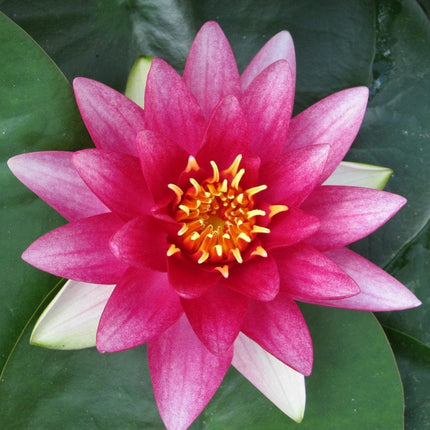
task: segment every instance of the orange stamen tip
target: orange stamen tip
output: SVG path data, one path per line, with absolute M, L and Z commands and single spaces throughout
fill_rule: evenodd
M 261 246 L 257 246 L 251 253 L 252 256 L 256 256 L 267 257 L 268 255 L 267 251 Z
M 168 249 L 166 254 L 167 254 L 168 258 L 169 257 L 179 252 L 181 252 L 180 248 L 176 247 L 176 245 L 175 244 L 171 244 Z
M 193 170 L 198 171 L 200 168 L 195 158 L 191 155 L 190 155 L 188 159 L 188 161 L 187 165 L 185 169 L 185 172 L 188 173 Z
M 288 206 L 284 205 L 270 205 L 269 208 L 270 212 L 269 214 L 269 218 L 271 218 L 279 213 L 284 212 L 288 210 Z
M 225 266 L 217 266 L 216 265 L 215 270 L 218 270 L 225 279 L 227 279 L 229 275 L 229 266 L 227 265 L 223 265 Z

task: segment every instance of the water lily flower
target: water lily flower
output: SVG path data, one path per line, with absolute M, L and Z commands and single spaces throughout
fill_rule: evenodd
M 149 365 L 157 406 L 168 429 L 183 429 L 189 426 L 212 397 L 232 363 L 265 393 L 274 398 L 268 369 L 297 381 L 311 373 L 313 357 L 311 336 L 296 301 L 369 311 L 403 309 L 419 305 L 415 296 L 395 279 L 345 246 L 368 235 L 390 219 L 406 202 L 403 197 L 375 189 L 341 184 L 338 166 L 354 140 L 364 116 L 368 94 L 366 87 L 350 88 L 327 97 L 291 119 L 295 84 L 294 46 L 288 32 L 281 32 L 268 41 L 240 76 L 228 39 L 213 21 L 203 26 L 192 45 L 182 77 L 162 59 L 153 59 L 147 78 L 143 109 L 123 95 L 98 82 L 83 78 L 74 79 L 74 89 L 80 112 L 96 148 L 74 152 L 43 152 L 18 155 L 9 161 L 10 168 L 19 179 L 67 219 L 69 223 L 42 236 L 25 251 L 22 259 L 40 269 L 71 280 L 44 314 L 33 342 L 62 348 L 51 333 L 64 332 L 65 321 L 78 320 L 71 347 L 85 347 L 94 342 L 100 352 L 116 352 L 147 343 Z M 300 421 L 303 406 L 289 405 L 292 416 Z M 63 305 L 75 298 L 78 310 Z

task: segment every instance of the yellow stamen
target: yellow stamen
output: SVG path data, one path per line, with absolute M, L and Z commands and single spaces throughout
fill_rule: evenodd
M 242 159 L 242 155 L 240 154 L 236 156 L 236 157 L 232 164 L 226 169 L 223 172 L 224 174 L 234 176 L 232 177 L 236 176 L 240 163 Z
M 198 264 L 201 264 L 206 261 L 209 257 L 209 252 L 205 250 L 202 250 L 202 254 L 198 260 Z
M 223 250 L 221 245 L 218 244 L 214 246 L 216 253 L 219 256 L 217 257 L 222 257 L 223 253 Z
M 185 172 L 188 173 L 193 170 L 198 171 L 200 168 L 195 158 L 191 155 L 190 155 L 188 159 L 188 161 L 187 165 L 185 169 Z
M 268 255 L 266 250 L 261 246 L 257 246 L 251 253 L 252 256 L 256 256 L 267 257 Z
M 194 178 L 190 178 L 189 180 L 193 187 L 194 187 L 195 191 L 195 195 L 198 195 L 200 193 L 201 189 L 200 185 Z
M 239 249 L 237 248 L 232 248 L 231 251 L 236 260 L 239 264 L 243 263 L 243 260 Z
M 219 171 L 217 164 L 213 161 L 210 161 L 211 167 L 212 165 L 213 173 L 213 182 L 218 182 L 220 178 Z
M 188 231 L 188 227 L 186 223 L 183 223 L 182 227 L 181 228 L 178 232 L 178 236 L 182 236 L 183 235 Z
M 255 209 L 250 211 L 247 214 L 248 219 L 249 219 L 256 216 L 265 216 L 266 214 L 265 210 Z
M 246 234 L 243 232 L 242 232 L 238 235 L 238 239 L 239 238 L 243 240 L 248 243 L 252 242 L 251 241 L 251 237 Z
M 270 209 L 269 218 L 271 218 L 277 214 L 288 210 L 288 206 L 284 205 L 270 205 L 269 208 Z
M 168 184 L 168 188 L 172 190 L 175 194 L 176 195 L 176 199 L 175 204 L 178 204 L 181 200 L 182 195 L 184 194 L 182 190 L 179 186 L 176 185 L 171 183 L 172 184 Z
M 248 195 L 250 197 L 258 193 L 267 189 L 267 185 L 263 185 L 265 184 L 258 186 L 247 189 L 246 192 Z
M 178 206 L 180 210 L 181 209 L 184 213 L 185 212 L 187 216 L 190 214 L 190 208 L 187 206 L 182 204 Z
M 173 255 L 178 252 L 181 252 L 180 248 L 176 247 L 176 245 L 175 244 L 171 244 L 168 249 L 167 252 L 167 256 L 169 257 Z
M 229 275 L 229 266 L 227 265 L 223 265 L 225 266 L 217 266 L 216 265 L 215 270 L 218 270 L 225 279 L 227 279 Z
M 234 177 L 231 183 L 231 185 L 234 189 L 238 190 L 239 185 L 240 181 L 242 178 L 245 172 L 245 168 L 244 170 L 243 168 L 239 170 L 239 171 Z
M 270 233 L 270 229 L 268 228 L 256 225 L 255 224 L 252 228 L 251 233 L 264 233 L 266 234 Z

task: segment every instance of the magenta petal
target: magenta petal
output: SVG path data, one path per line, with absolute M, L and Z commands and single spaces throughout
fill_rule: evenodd
M 346 248 L 341 248 L 326 253 L 326 255 L 342 268 L 345 272 L 355 280 L 360 287 L 361 293 L 355 296 L 338 300 L 320 300 L 315 303 L 327 306 L 368 311 L 390 311 L 407 309 L 419 306 L 421 303 L 410 290 L 383 270 L 366 259 Z
M 133 269 L 128 270 L 114 289 L 105 307 L 100 320 L 97 333 L 97 349 L 101 352 L 115 352 L 135 347 L 148 341 L 159 335 L 176 322 L 183 312 L 178 296 L 170 286 L 167 279 L 167 274 L 147 269 Z
M 279 247 L 291 246 L 311 236 L 319 229 L 320 225 L 319 219 L 317 217 L 308 214 L 297 208 L 291 207 L 284 213 L 276 215 L 269 225 L 270 230 L 270 234 L 263 236 L 261 239 L 263 246 L 266 250 Z
M 156 401 L 161 417 L 168 430 L 185 430 L 194 421 L 210 400 L 221 383 L 230 365 L 232 358 L 232 349 L 222 355 L 214 355 L 207 350 L 194 333 L 187 320 L 184 316 L 158 338 L 148 343 L 148 362 Z
M 319 231 L 306 242 L 323 251 L 345 246 L 370 234 L 386 222 L 406 203 L 406 199 L 401 196 L 378 190 L 367 188 L 340 186 L 321 186 L 314 191 L 300 208 L 320 219 L 321 225 Z
M 157 134 L 151 131 L 144 131 L 139 134 L 137 140 L 137 146 L 140 158 L 141 166 L 146 181 L 155 201 L 158 201 L 167 196 L 174 196 L 173 192 L 168 189 L 168 184 L 172 183 L 176 184 L 179 176 L 186 166 L 188 161 L 188 153 L 176 143 L 167 139 L 163 136 Z
M 245 334 L 256 342 L 264 349 L 286 364 L 305 376 L 309 376 L 312 370 L 313 355 L 312 342 L 310 334 L 305 321 L 296 303 L 284 293 L 279 293 L 275 300 L 263 303 L 259 302 L 253 302 L 249 304 L 249 310 L 242 331 Z
M 364 87 L 357 87 L 341 91 L 331 95 L 313 105 L 292 119 L 290 125 L 286 148 L 293 149 L 317 143 L 329 143 L 331 146 L 331 151 L 321 179 L 322 182 L 327 179 L 344 157 L 356 136 L 360 127 L 366 108 L 368 96 L 368 88 Z
M 283 59 L 272 64 L 259 74 L 244 93 L 241 102 L 242 106 L 247 118 L 249 130 L 251 147 L 254 154 L 260 156 L 262 160 L 271 159 L 281 153 L 285 143 L 288 131 L 289 121 L 291 116 L 293 104 L 294 92 L 291 73 L 288 63 Z
M 73 221 L 82 218 L 107 212 L 109 212 L 108 208 L 94 195 L 83 181 L 75 169 L 72 163 L 72 152 L 50 151 L 51 152 L 37 152 L 18 155 L 8 160 L 8 166 L 15 176 L 25 185 L 62 215 L 69 221 Z
M 239 333 L 246 313 L 248 300 L 244 296 L 224 287 L 220 283 L 209 289 L 206 293 L 196 299 L 189 300 L 185 299 L 181 300 L 183 308 L 194 331 L 207 348 L 216 355 L 223 353 L 230 348 Z
M 135 140 L 138 132 L 144 129 L 144 116 L 143 109 L 122 94 L 99 82 L 84 78 L 76 78 L 73 82 L 73 86 L 77 103 L 83 119 L 96 147 L 102 149 L 112 150 L 133 155 L 137 155 L 135 144 Z
M 246 296 L 257 300 L 266 301 L 273 300 L 279 292 L 279 278 L 278 269 L 275 260 L 270 257 L 265 258 L 261 257 L 257 257 L 240 265 L 234 265 L 229 276 L 223 283 L 232 289 Z
M 288 293 L 293 299 L 307 302 L 314 303 L 314 300 L 343 298 L 353 296 L 359 294 L 360 290 L 356 282 L 328 257 L 308 245 L 300 244 L 295 246 L 277 250 L 273 253 L 278 264 L 279 271 L 281 282 L 281 290 Z
M 168 258 L 168 269 L 169 281 L 178 294 L 185 298 L 195 298 L 199 297 L 220 280 L 220 273 L 211 273 L 204 270 L 197 262 L 191 261 L 175 254 L 171 257 Z
M 299 206 L 313 190 L 316 186 L 320 184 L 320 180 L 330 149 L 329 145 L 311 145 L 283 153 L 277 157 L 272 159 L 262 167 L 260 172 L 262 180 L 268 187 L 264 194 L 264 199 L 271 202 L 284 203 L 290 206 Z
M 110 243 L 111 249 L 115 256 L 120 260 L 134 267 L 141 268 L 151 267 L 153 270 L 166 271 L 166 257 L 167 245 L 166 234 L 159 226 L 156 220 L 150 216 L 146 216 L 133 219 L 122 227 L 112 238 Z
M 128 267 L 116 258 L 110 250 L 109 243 L 111 236 L 124 224 L 122 220 L 112 213 L 108 213 L 79 220 L 63 226 L 49 232 L 32 243 L 22 256 L 25 261 L 41 270 L 51 273 L 57 276 L 84 282 L 102 284 L 113 284 L 117 282 Z
M 205 116 L 209 117 L 210 113 L 222 98 L 228 95 L 239 96 L 240 92 L 240 80 L 237 65 L 229 43 L 222 30 L 216 22 L 206 22 L 196 36 L 190 50 L 185 67 L 183 78 L 188 87 L 197 100 Z
M 145 96 L 145 128 L 153 131 L 166 137 L 179 145 L 189 153 L 195 155 L 201 144 L 201 140 L 204 132 L 205 122 L 201 109 L 181 78 L 173 68 L 161 59 L 157 58 L 153 60 L 147 81 Z
M 288 61 L 292 75 L 293 93 L 296 73 L 296 63 L 294 46 L 292 38 L 289 32 L 285 31 L 281 31 L 281 32 L 272 37 L 260 50 L 245 69 L 241 77 L 242 89 L 244 91 L 248 87 L 258 74 L 271 64 L 282 59 Z
M 197 161 L 203 167 L 209 167 L 209 162 L 213 160 L 217 162 L 219 168 L 224 169 L 230 166 L 238 154 L 246 155 L 248 151 L 249 137 L 247 125 L 245 117 L 238 100 L 232 96 L 228 96 L 221 101 L 215 109 L 210 119 L 203 141 L 203 145 L 197 155 Z
M 90 188 L 111 210 L 119 215 L 126 220 L 148 213 L 153 203 L 143 176 L 138 158 L 123 153 L 94 149 L 89 149 L 77 152 L 73 156 L 73 162 L 79 174 Z

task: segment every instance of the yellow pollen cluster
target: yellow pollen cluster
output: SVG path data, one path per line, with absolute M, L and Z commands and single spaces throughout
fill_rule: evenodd
M 167 252 L 168 257 L 183 250 L 200 264 L 206 262 L 215 263 L 215 267 L 226 279 L 228 275 L 228 263 L 235 261 L 239 264 L 243 262 L 242 253 L 254 239 L 257 234 L 266 234 L 271 232 L 268 228 L 258 225 L 257 221 L 258 217 L 266 216 L 266 211 L 255 207 L 254 196 L 268 187 L 265 185 L 244 189 L 240 186 L 240 182 L 246 172 L 244 168 L 239 169 L 242 155 L 238 155 L 233 162 L 230 167 L 220 172 L 218 167 L 214 160 L 210 162 L 213 173 L 211 177 L 200 182 L 193 178 L 189 179 L 191 186 L 185 191 L 173 183 L 167 186 L 176 194 L 174 218 L 182 226 L 177 233 L 180 239 L 181 245 L 171 244 Z M 195 159 L 191 156 L 184 172 L 198 171 L 199 167 Z M 274 205 L 269 207 L 269 217 L 288 209 L 283 205 Z M 252 251 L 252 255 L 267 256 L 267 252 L 260 245 Z

